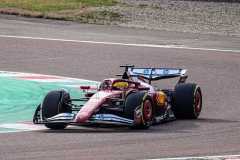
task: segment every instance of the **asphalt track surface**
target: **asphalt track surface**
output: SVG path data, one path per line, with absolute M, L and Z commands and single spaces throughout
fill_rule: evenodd
M 204 104 L 202 113 L 199 120 L 181 120 L 152 127 L 148 130 L 136 131 L 123 128 L 98 128 L 94 129 L 73 127 L 62 131 L 55 131 L 45 130 L 29 132 L 7 133 L 0 134 L 0 160 L 26 159 L 37 160 L 47 159 L 52 160 L 56 159 L 60 160 L 87 159 L 142 159 L 187 156 L 240 154 L 240 103 L 239 99 L 240 93 L 240 53 L 234 52 L 212 51 L 200 50 L 145 47 L 69 42 L 0 37 L 0 69 L 2 70 L 50 74 L 95 80 L 100 80 L 119 73 L 121 69 L 117 68 L 121 64 L 132 63 L 139 66 L 183 67 L 188 69 L 189 81 L 196 82 L 202 87 Z M 176 33 L 171 33 L 107 27 L 45 21 L 31 20 L 36 22 L 17 20 L 2 18 L 0 22 L 0 34 L 19 36 L 44 37 L 68 39 L 105 41 L 131 43 L 175 43 L 199 47 L 224 49 L 223 48 L 239 50 L 238 45 L 240 41 L 238 37 L 217 37 L 205 35 L 192 35 Z M 170 86 L 165 80 L 163 85 Z

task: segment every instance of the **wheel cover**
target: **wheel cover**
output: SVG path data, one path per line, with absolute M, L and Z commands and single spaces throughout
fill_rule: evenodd
M 152 119 L 152 115 L 153 111 L 151 102 L 149 101 L 151 100 L 145 100 L 143 106 L 143 117 L 145 121 L 151 121 Z
M 195 111 L 196 113 L 200 113 L 201 111 L 202 100 L 200 91 L 198 89 L 195 94 L 194 103 L 195 107 Z

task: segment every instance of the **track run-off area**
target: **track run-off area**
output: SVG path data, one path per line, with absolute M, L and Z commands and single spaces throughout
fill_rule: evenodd
M 67 159 L 71 160 L 76 159 L 156 159 L 176 157 L 185 157 L 185 159 L 201 159 L 205 158 L 216 159 L 239 159 L 240 147 L 240 103 L 239 99 L 240 93 L 240 81 L 239 77 L 240 65 L 240 55 L 238 46 L 239 38 L 219 37 L 211 38 L 199 35 L 193 35 L 173 33 L 168 34 L 155 31 L 149 31 L 117 28 L 112 27 L 104 29 L 100 26 L 38 22 L 8 20 L 0 20 L 0 73 L 1 90 L 0 95 L 1 112 L 0 119 L 0 140 L 0 159 L 56 159 L 60 160 Z M 51 89 L 62 88 L 68 89 L 73 96 L 80 96 L 79 86 L 85 83 L 95 83 L 109 77 L 113 77 L 123 71 L 118 66 L 122 64 L 134 64 L 140 67 L 178 67 L 188 69 L 189 82 L 196 82 L 202 87 L 204 104 L 202 113 L 198 120 L 179 120 L 169 123 L 154 126 L 147 130 L 131 130 L 127 128 L 94 128 L 70 127 L 62 131 L 51 131 L 44 128 L 33 127 L 30 122 L 36 105 L 40 103 L 46 93 Z M 162 89 L 174 86 L 175 80 L 164 80 L 155 84 Z M 29 125 L 36 131 L 18 132 L 28 130 Z M 228 155 L 224 156 L 211 157 L 215 155 Z M 197 43 L 192 42 L 198 37 Z M 175 39 L 174 34 L 178 34 Z
M 28 131 L 33 130 L 42 129 L 42 127 L 38 127 L 32 124 L 31 120 L 37 105 L 42 101 L 44 97 L 50 90 L 63 89 L 67 90 L 71 95 L 74 98 L 82 97 L 84 93 L 80 90 L 80 86 L 85 85 L 97 87 L 98 82 L 88 80 L 69 78 L 57 76 L 43 75 L 40 74 L 24 73 L 0 71 L 0 83 L 2 84 L 0 94 L 0 106 L 1 104 L 0 112 L 2 113 L 0 116 L 0 133 L 13 132 Z

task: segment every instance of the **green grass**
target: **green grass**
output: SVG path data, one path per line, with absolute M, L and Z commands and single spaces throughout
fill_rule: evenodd
M 105 6 L 109 6 L 113 5 L 117 3 L 115 0 L 0 0 L 0 8 L 14 8 L 21 9 L 29 11 L 42 12 L 49 12 L 66 10 L 77 9 L 84 7 L 94 7 Z
M 21 16 L 28 17 L 43 18 L 52 19 L 65 20 L 76 21 L 86 23 L 109 24 L 113 21 L 118 21 L 121 16 L 117 13 L 111 11 L 103 10 L 98 10 L 97 7 L 104 7 L 106 8 L 118 4 L 117 0 L 0 0 L 0 14 L 8 14 Z

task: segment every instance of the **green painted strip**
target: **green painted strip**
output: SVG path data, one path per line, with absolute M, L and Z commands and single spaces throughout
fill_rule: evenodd
M 75 79 L 70 82 L 66 81 L 67 82 L 40 82 L 27 80 L 17 79 L 16 77 L 12 77 L 4 76 L 2 78 L 0 73 L 0 87 L 1 85 L 0 94 L 0 124 L 9 123 L 14 123 L 24 121 L 31 121 L 34 112 L 37 105 L 42 101 L 44 97 L 50 90 L 59 89 L 63 88 L 69 91 L 72 98 L 78 98 L 83 96 L 83 92 L 79 89 L 70 86 L 78 85 L 80 86 L 83 85 L 98 85 L 98 82 L 87 81 L 83 81 Z M 0 133 L 11 130 L 0 128 Z

